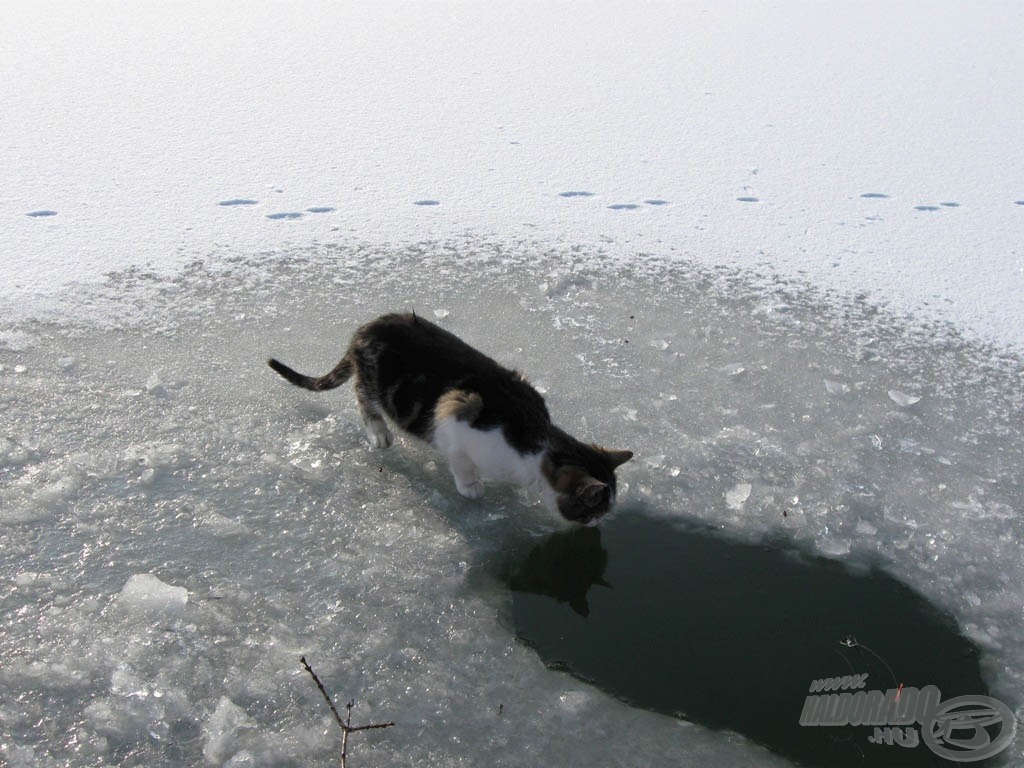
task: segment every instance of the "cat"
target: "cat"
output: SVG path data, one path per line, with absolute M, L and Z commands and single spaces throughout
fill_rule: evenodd
M 538 490 L 547 507 L 572 522 L 594 524 L 613 507 L 617 491 L 615 469 L 633 457 L 631 451 L 607 449 L 579 441 L 553 424 L 543 398 L 519 372 L 505 368 L 451 333 L 413 313 L 384 315 L 357 329 L 343 358 L 330 372 L 317 378 L 301 374 L 272 358 L 267 364 L 290 383 L 315 391 L 334 389 L 353 377 L 358 406 L 371 444 L 387 449 L 394 439 L 384 416 L 406 432 L 431 444 L 446 457 L 459 494 L 478 499 L 484 492 L 483 479 L 505 481 Z

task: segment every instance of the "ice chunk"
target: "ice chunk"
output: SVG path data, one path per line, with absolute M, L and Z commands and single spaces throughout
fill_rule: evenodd
M 588 704 L 592 696 L 588 691 L 579 690 L 570 690 L 563 693 L 559 696 L 559 703 L 563 709 L 575 715 L 580 713 Z
M 165 619 L 174 618 L 183 612 L 188 600 L 188 592 L 185 588 L 168 585 L 152 574 L 137 574 L 130 577 L 116 599 L 115 604 L 136 618 Z
M 433 310 L 434 316 L 439 319 L 444 319 L 450 315 L 450 310 L 442 308 L 438 308 Z
M 160 378 L 159 374 L 155 372 L 148 377 L 145 383 L 145 391 L 149 394 L 155 397 L 167 397 L 167 391 Z
M 728 376 L 737 376 L 745 371 L 745 367 L 742 363 L 733 363 L 720 367 L 718 370 Z
M 850 387 L 845 383 L 829 379 L 825 379 L 824 384 L 827 391 L 830 395 L 842 395 L 850 392 Z
M 908 407 L 915 404 L 921 400 L 920 396 L 911 395 L 898 390 L 888 390 L 888 397 L 900 407 Z
M 256 764 L 255 756 L 249 750 L 241 750 L 235 754 L 232 758 L 223 764 L 225 768 L 253 768 Z
M 652 469 L 657 469 L 662 467 L 665 462 L 665 455 L 661 454 L 645 457 L 644 463 Z
M 225 696 L 221 696 L 216 707 L 204 726 L 204 738 L 203 755 L 207 763 L 219 765 L 236 753 L 241 740 L 247 732 L 254 730 L 255 724 L 242 708 Z M 244 761 L 232 764 L 245 765 Z
M 740 511 L 752 492 L 752 486 L 748 483 L 738 483 L 731 489 L 725 493 L 725 497 L 727 505 L 730 509 Z

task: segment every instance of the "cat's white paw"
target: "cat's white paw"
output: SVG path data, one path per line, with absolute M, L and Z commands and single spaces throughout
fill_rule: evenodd
M 469 483 L 456 483 L 457 489 L 462 496 L 473 499 L 480 498 L 484 492 L 484 484 L 480 481 L 474 481 Z
M 368 423 L 366 426 L 367 435 L 371 443 L 375 448 L 384 449 L 390 447 L 393 441 L 393 436 L 386 424 L 382 421 L 374 421 Z

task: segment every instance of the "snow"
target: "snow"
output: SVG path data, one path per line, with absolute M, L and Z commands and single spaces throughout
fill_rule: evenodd
M 1020 714 L 1024 682 L 1024 526 L 1020 498 L 1024 257 L 1020 4 L 892 4 L 588 5 L 392 3 L 364 6 L 308 2 L 283 6 L 6 4 L 0 12 L 4 77 L 0 357 L 0 596 L 7 618 L 0 640 L 0 758 L 11 765 L 336 764 L 339 734 L 297 659 L 304 653 L 340 700 L 357 699 L 356 717 L 399 722 L 352 745 L 361 764 L 786 764 L 740 737 L 634 709 L 543 665 L 509 628 L 505 566 L 560 523 L 513 491 L 490 488 L 481 503 L 461 499 L 431 452 L 405 440 L 386 453 L 367 449 L 349 392 L 317 397 L 284 386 L 262 363 L 275 354 L 310 372 L 333 365 L 354 327 L 384 310 L 414 308 L 536 379 L 566 429 L 638 453 L 622 471 L 622 515 L 633 497 L 669 519 L 700 519 L 752 541 L 784 531 L 803 548 L 854 563 L 879 563 L 947 611 L 982 649 L 991 690 Z
M 135 264 L 171 271 L 213 249 L 249 252 L 317 241 L 438 239 L 467 231 L 572 244 L 596 243 L 625 257 L 651 251 L 710 264 L 764 265 L 828 288 L 865 292 L 874 302 L 952 322 L 977 336 L 1020 347 L 1024 325 L 1024 218 L 1022 214 L 1024 104 L 1016 95 L 1024 11 L 1018 2 L 992 2 L 969 10 L 954 2 L 893 4 L 879 1 L 828 7 L 801 3 L 661 4 L 634 13 L 614 3 L 591 4 L 586 14 L 563 4 L 345 4 L 305 2 L 289 6 L 102 4 L 86 12 L 61 4 L 5 4 L 0 20 L 12 43 L 0 47 L 0 68 L 5 74 L 5 190 L 0 200 L 7 257 L 19 266 L 3 292 L 22 306 L 30 296 Z M 34 219 L 23 214 L 45 210 L 57 215 Z

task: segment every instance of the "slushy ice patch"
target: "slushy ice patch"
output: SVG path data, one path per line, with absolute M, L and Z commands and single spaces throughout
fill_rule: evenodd
M 360 764 L 519 765 L 647 764 L 712 765 L 786 764 L 745 739 L 630 705 L 543 665 L 534 650 L 517 641 L 508 575 L 562 524 L 514 490 L 492 486 L 480 502 L 459 498 L 442 463 L 428 448 L 405 440 L 384 452 L 368 450 L 350 391 L 320 397 L 288 386 L 264 365 L 274 355 L 314 371 L 334 365 L 357 325 L 386 311 L 414 309 L 529 377 L 544 392 L 555 421 L 587 441 L 628 444 L 637 457 L 622 469 L 619 497 L 625 508 L 608 522 L 609 572 L 630 560 L 615 547 L 630 517 L 711 525 L 736 542 L 761 545 L 783 535 L 789 547 L 857 567 L 877 566 L 938 606 L 977 647 L 988 692 L 1017 709 L 1024 678 L 1024 583 L 1020 361 L 969 345 L 944 328 L 910 326 L 862 302 L 820 295 L 769 277 L 638 260 L 622 264 L 594 253 L 468 239 L 403 247 L 327 246 L 254 256 L 210 258 L 170 277 L 135 270 L 59 297 L 44 316 L 0 328 L 0 604 L 7 618 L 0 639 L 0 714 L 7 762 L 136 765 L 226 763 L 336 765 L 337 732 L 297 659 L 304 654 L 341 702 L 354 697 L 364 717 L 399 724 L 358 742 Z M 628 540 L 631 557 L 642 558 L 649 542 L 643 534 Z M 752 617 L 749 659 L 761 660 Z M 702 578 L 679 556 L 680 577 Z M 666 619 L 644 614 L 642 632 Z M 594 588 L 587 603 L 593 619 L 600 605 Z

